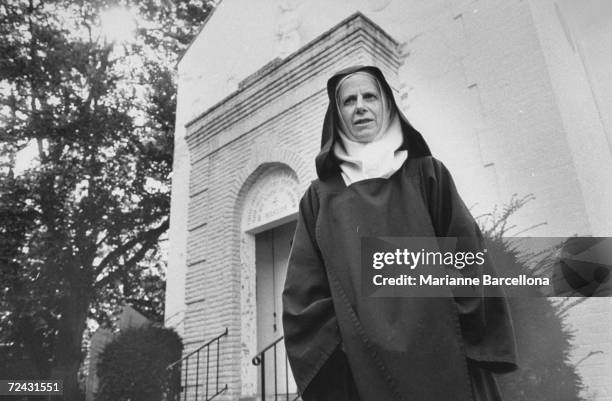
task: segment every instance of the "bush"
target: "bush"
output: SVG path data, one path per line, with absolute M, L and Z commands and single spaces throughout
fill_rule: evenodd
M 564 315 L 568 308 L 567 303 L 535 294 L 539 290 L 523 287 L 509 301 L 517 342 L 519 369 L 515 372 L 497 376 L 504 399 L 515 401 L 581 401 L 580 392 L 583 386 L 574 366 L 568 360 L 573 335 L 563 324 Z M 514 196 L 509 203 L 500 210 L 496 209 L 491 213 L 482 216 L 478 219 L 487 240 L 487 249 L 493 260 L 499 276 L 515 276 L 517 271 L 531 277 L 541 275 L 550 276 L 553 260 L 554 249 L 534 255 L 524 254 L 514 245 L 508 243 L 507 237 L 521 234 L 539 225 L 535 225 L 517 233 L 516 227 L 509 222 L 511 216 L 527 203 L 534 199 L 531 194 L 521 198 Z
M 508 299 L 514 323 L 519 359 L 519 370 L 510 374 L 500 375 L 498 379 L 504 399 L 516 401 L 578 401 L 583 399 L 579 396 L 582 385 L 580 378 L 568 358 L 573 336 L 563 325 L 561 305 L 546 298 L 528 293 L 538 290 L 526 288 L 519 290 L 523 293 Z M 495 239 L 488 242 L 487 249 L 495 261 L 497 272 L 500 276 L 514 276 L 517 270 L 529 276 L 533 276 L 520 253 L 510 247 L 503 240 Z
M 96 395 L 96 401 L 150 401 L 173 400 L 180 393 L 180 373 L 176 370 L 169 371 L 167 367 L 173 362 L 181 358 L 183 346 L 179 336 L 173 329 L 152 326 L 125 331 L 107 345 L 102 353 L 97 367 L 100 383 L 99 390 Z

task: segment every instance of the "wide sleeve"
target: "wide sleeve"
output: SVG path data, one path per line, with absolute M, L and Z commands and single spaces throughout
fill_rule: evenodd
M 300 202 L 297 226 L 289 258 L 287 275 L 283 295 L 283 324 L 286 349 L 290 364 L 301 395 L 305 392 L 315 377 L 340 343 L 340 336 L 326 272 L 315 234 L 316 217 L 318 209 L 318 197 L 312 184 Z
M 481 286 L 468 296 L 455 296 L 467 357 L 475 361 L 479 366 L 495 372 L 508 372 L 517 369 L 516 345 L 512 321 L 506 297 L 502 288 L 498 286 Z M 477 251 L 485 249 L 483 236 L 477 224 L 459 195 L 449 171 L 440 161 L 430 157 L 423 163 L 421 171 L 430 215 L 437 237 L 451 237 L 457 239 L 455 252 L 466 251 Z M 465 269 L 461 273 L 468 276 L 496 275 L 492 260 L 485 253 L 485 263 L 480 267 Z

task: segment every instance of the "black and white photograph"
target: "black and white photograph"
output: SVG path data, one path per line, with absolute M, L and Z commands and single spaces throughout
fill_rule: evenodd
M 603 0 L 1 0 L 0 7 L 0 400 L 146 401 L 612 401 L 612 1 Z

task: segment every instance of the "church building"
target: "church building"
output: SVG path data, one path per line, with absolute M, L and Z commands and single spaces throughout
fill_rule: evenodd
M 578 1 L 570 0 L 269 0 L 221 0 L 178 64 L 178 104 L 175 139 L 165 325 L 176 328 L 184 340 L 186 355 L 221 335 L 199 358 L 213 366 L 206 391 L 223 400 L 257 399 L 261 394 L 261 368 L 252 359 L 282 336 L 281 297 L 299 201 L 316 174 L 314 159 L 319 150 L 323 118 L 327 105 L 326 80 L 336 71 L 355 64 L 377 65 L 390 82 L 399 107 L 425 138 L 435 156 L 448 167 L 466 204 L 475 216 L 489 213 L 517 198 L 533 198 L 509 218 L 514 228 L 507 235 L 541 237 L 612 236 L 612 41 L 612 7 L 607 0 Z M 571 309 L 566 323 L 575 333 L 570 359 L 576 364 L 590 401 L 612 401 L 612 298 L 592 298 Z M 275 348 L 278 356 L 265 359 L 269 366 L 276 360 L 283 379 L 276 384 L 278 392 L 295 393 L 295 385 L 285 363 L 281 340 Z M 194 400 L 196 388 L 202 398 L 204 383 L 192 374 L 182 378 L 187 399 Z M 275 379 L 263 373 L 270 387 Z

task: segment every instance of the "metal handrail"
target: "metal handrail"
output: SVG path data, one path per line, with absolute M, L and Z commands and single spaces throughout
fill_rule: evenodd
M 208 346 L 214 342 L 227 335 L 228 335 L 228 328 L 226 328 L 225 331 L 216 337 L 210 340 L 195 350 L 191 352 L 185 356 L 169 365 L 167 368 L 168 369 L 172 368 L 175 365 L 181 362 L 197 352 L 201 351 L 201 349 Z
M 295 397 L 290 400 L 290 395 L 294 394 L 289 392 L 289 369 L 287 356 L 285 355 L 284 360 L 285 370 L 284 368 L 285 378 L 285 392 L 280 394 L 278 391 L 278 376 L 277 353 L 277 345 L 284 339 L 283 335 L 265 347 L 252 358 L 253 365 L 257 366 L 261 366 L 260 376 L 261 396 L 261 401 L 266 401 L 266 352 L 272 350 L 274 361 L 274 369 L 273 373 L 274 381 L 274 400 L 278 401 L 279 396 L 285 396 L 286 401 L 297 401 L 301 396 L 297 393 Z
M 268 350 L 276 345 L 276 344 L 284 339 L 284 336 L 282 336 L 277 339 L 264 348 L 253 357 L 252 360 L 253 365 L 258 366 L 259 366 L 261 362 L 260 357 Z
M 180 359 L 174 362 L 167 367 L 168 370 L 179 368 L 181 373 L 184 373 L 184 380 L 180 390 L 183 394 L 183 400 L 187 401 L 187 390 L 190 386 L 195 388 L 195 396 L 194 400 L 198 401 L 199 389 L 201 387 L 200 380 L 200 353 L 206 350 L 205 388 L 204 397 L 204 401 L 209 401 L 229 389 L 227 384 L 220 388 L 219 385 L 220 346 L 220 339 L 228 334 L 228 327 L 223 332 Z M 210 359 L 210 348 L 215 342 L 217 343 L 216 356 L 216 378 L 214 386 L 214 394 L 209 396 Z M 195 365 L 195 384 L 188 384 L 189 374 L 189 360 L 194 354 L 196 358 Z

